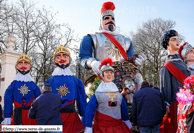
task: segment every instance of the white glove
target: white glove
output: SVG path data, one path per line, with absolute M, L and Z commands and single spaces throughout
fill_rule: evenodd
M 11 124 L 11 118 L 5 118 L 1 123 L 1 124 L 5 124 L 6 125 Z
M 139 58 L 137 58 L 134 60 L 134 64 L 137 65 L 143 65 L 147 59 L 147 58 L 143 53 L 142 55 L 138 55 Z
M 93 133 L 92 128 L 93 127 L 86 127 L 84 133 Z
M 79 116 L 82 122 L 83 117 L 84 116 Z
M 132 125 L 130 121 L 128 120 L 123 122 L 125 122 L 125 123 L 128 127 L 130 130 L 132 127 Z
M 92 61 L 91 64 L 93 72 L 97 75 L 101 73 L 100 72 L 99 68 L 101 64 L 101 62 L 99 61 Z

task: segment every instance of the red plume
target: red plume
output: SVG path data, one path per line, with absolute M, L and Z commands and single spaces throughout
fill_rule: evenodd
M 114 3 L 112 2 L 105 2 L 102 6 L 101 11 L 101 15 L 104 11 L 109 10 L 110 10 L 114 11 L 115 7 Z
M 113 66 L 114 62 L 113 63 L 111 58 L 106 58 L 108 59 L 105 59 L 102 61 L 100 67 L 99 68 L 100 70 L 102 66 L 105 65 L 109 64 L 109 66 Z
M 183 49 L 183 47 L 188 43 L 186 42 L 182 45 L 181 45 L 178 51 L 180 57 L 184 62 L 183 56 L 182 58 L 181 53 Z

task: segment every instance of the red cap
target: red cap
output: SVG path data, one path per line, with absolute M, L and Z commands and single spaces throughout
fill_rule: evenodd
M 184 60 L 181 54 L 182 51 L 184 46 L 188 43 L 186 42 L 182 45 L 181 45 L 178 51 L 180 57 L 184 62 Z
M 99 66 L 100 70 L 102 66 L 105 65 L 113 66 L 114 62 L 113 63 L 111 58 L 106 58 L 108 59 L 104 59 L 101 63 L 100 68 Z
M 112 2 L 105 2 L 102 6 L 101 10 L 101 14 L 105 11 L 110 10 L 114 11 L 115 7 L 114 3 Z

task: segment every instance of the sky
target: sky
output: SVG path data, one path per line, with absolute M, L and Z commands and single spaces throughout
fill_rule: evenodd
M 128 35 L 132 32 L 136 32 L 138 28 L 142 23 L 147 21 L 150 19 L 161 18 L 165 20 L 171 20 L 176 22 L 175 30 L 180 34 L 184 36 L 186 41 L 194 46 L 194 37 L 193 33 L 194 27 L 193 21 L 194 23 L 194 0 L 111 0 L 115 5 L 115 18 L 116 26 L 120 27 L 122 33 Z M 93 33 L 99 30 L 100 20 L 100 13 L 102 5 L 107 0 L 30 0 L 35 3 L 36 3 L 36 7 L 41 8 L 44 6 L 48 9 L 52 7 L 53 12 L 57 12 L 56 19 L 57 23 L 68 23 L 74 31 L 75 35 L 78 35 L 80 39 L 84 36 L 90 33 Z

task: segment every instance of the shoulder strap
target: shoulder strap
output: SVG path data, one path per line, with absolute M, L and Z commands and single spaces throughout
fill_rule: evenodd
M 103 33 L 113 44 L 117 47 L 123 57 L 127 62 L 128 58 L 128 57 L 126 52 L 121 45 L 113 36 L 108 33 Z
M 172 63 L 168 62 L 163 66 L 166 67 L 169 71 L 180 83 L 184 85 L 184 79 L 188 78 L 187 77 L 183 72 L 174 65 Z

